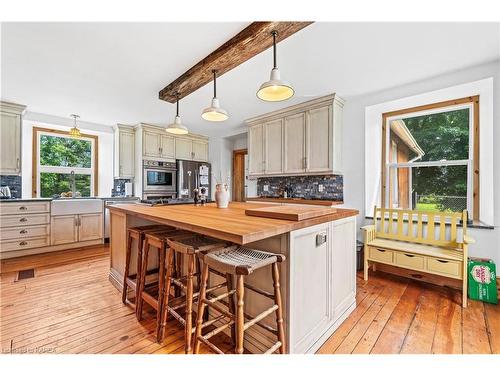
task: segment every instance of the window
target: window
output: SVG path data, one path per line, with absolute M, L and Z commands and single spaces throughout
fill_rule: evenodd
M 478 138 L 479 126 L 479 96 L 475 96 L 387 113 L 383 114 L 382 183 L 382 207 L 412 209 L 428 211 L 448 211 L 457 212 L 467 209 L 470 217 L 477 221 L 479 217 L 479 142 Z
M 74 187 L 77 195 L 86 196 L 97 195 L 97 152 L 98 136 L 82 134 L 82 138 L 72 139 L 67 132 L 33 127 L 33 197 L 51 197 L 55 195 L 70 196 Z

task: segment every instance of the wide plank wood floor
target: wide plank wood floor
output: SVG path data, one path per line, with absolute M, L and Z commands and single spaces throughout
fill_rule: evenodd
M 120 293 L 108 282 L 109 255 L 107 246 L 88 248 L 1 261 L 0 272 L 0 341 L 2 353 L 183 353 L 183 327 L 175 321 L 169 321 L 165 342 L 157 344 L 154 335 L 155 324 L 152 311 L 146 310 L 144 321 L 138 322 L 131 308 L 122 304 Z M 371 274 L 368 282 L 364 282 L 360 273 L 358 277 L 357 308 L 317 352 L 330 354 L 369 353 L 500 353 L 500 307 L 471 300 L 468 309 L 462 309 L 460 304 L 461 294 L 457 291 L 378 272 Z M 35 268 L 35 278 L 17 280 L 18 270 Z M 217 345 L 230 352 L 229 340 L 220 334 Z M 205 354 L 211 351 L 206 347 L 201 347 Z

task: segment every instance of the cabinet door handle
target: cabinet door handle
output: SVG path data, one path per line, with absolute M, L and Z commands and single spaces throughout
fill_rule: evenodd
M 24 229 L 19 232 L 20 234 L 24 234 L 28 233 L 28 231 Z
M 377 251 L 381 252 L 385 252 L 386 250 L 381 249 L 377 249 Z
M 436 260 L 439 262 L 444 263 L 448 263 L 448 261 L 439 259 Z
M 408 254 L 405 253 L 404 255 L 408 257 L 414 257 L 414 255 Z
M 23 241 L 19 243 L 20 246 L 24 246 L 28 244 L 27 243 L 26 241 Z
M 27 222 L 28 220 L 28 219 L 24 217 L 19 220 L 21 222 Z
M 19 207 L 19 211 L 20 210 L 24 211 L 28 209 L 27 208 L 26 206 L 23 206 Z
M 20 168 L 20 158 L 17 158 L 16 164 L 17 166 L 18 171 Z

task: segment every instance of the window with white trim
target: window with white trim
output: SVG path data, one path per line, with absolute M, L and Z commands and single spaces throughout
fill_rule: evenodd
M 479 131 L 478 114 L 480 97 L 476 96 L 386 113 L 383 115 L 382 184 L 382 207 L 419 210 L 424 211 L 448 211 L 459 212 L 467 208 L 470 218 L 478 219 L 479 215 L 478 193 L 479 169 L 478 157 L 479 151 L 479 141 L 477 137 Z
M 83 197 L 96 195 L 97 175 L 97 155 L 96 151 L 97 145 L 97 137 L 92 135 L 83 135 L 78 138 L 71 138 L 66 132 L 49 129 L 33 128 L 33 137 L 35 154 L 33 160 L 33 173 L 34 177 L 33 192 L 34 197 L 72 196 L 74 190 L 77 196 Z

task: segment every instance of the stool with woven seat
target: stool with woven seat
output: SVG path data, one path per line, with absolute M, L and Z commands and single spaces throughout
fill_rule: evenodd
M 124 304 L 131 303 L 127 296 L 129 287 L 134 292 L 135 300 L 137 302 L 138 283 L 140 278 L 142 263 L 142 256 L 144 239 L 146 233 L 160 232 L 165 231 L 172 230 L 175 228 L 164 225 L 147 225 L 145 226 L 141 226 L 128 228 L 127 233 L 127 240 L 126 255 L 124 277 L 122 291 L 122 301 Z M 130 275 L 130 269 L 132 246 L 134 240 L 136 241 L 137 257 L 136 273 Z M 151 274 L 159 271 L 158 269 L 154 269 L 148 273 Z
M 192 314 L 193 302 L 199 296 L 199 291 L 194 292 L 194 277 L 197 277 L 197 287 L 199 288 L 201 274 L 199 264 L 199 259 L 195 256 L 201 252 L 208 252 L 225 247 L 228 243 L 207 237 L 199 235 L 191 237 L 177 238 L 173 237 L 168 239 L 169 250 L 167 261 L 166 290 L 170 289 L 171 284 L 177 285 L 185 294 L 170 301 L 170 296 L 166 292 L 162 310 L 161 326 L 162 332 L 165 328 L 168 314 L 185 326 L 185 353 L 192 353 L 192 336 L 194 331 L 194 327 L 192 323 Z M 173 273 L 175 263 L 174 258 L 187 263 L 187 275 L 180 274 L 176 277 Z M 226 286 L 229 292 L 231 287 L 227 280 L 208 289 L 207 294 Z M 180 315 L 177 309 L 185 308 L 184 317 Z M 218 320 L 217 319 L 205 323 L 206 327 Z M 232 301 L 228 301 L 228 305 L 233 306 Z M 225 275 L 219 274 L 221 276 L 225 277 Z
M 277 349 L 282 354 L 286 353 L 286 348 L 280 287 L 278 263 L 283 262 L 286 258 L 282 255 L 235 245 L 212 252 L 198 254 L 203 263 L 196 325 L 194 339 L 194 354 L 199 353 L 201 341 L 217 353 L 223 354 L 222 350 L 209 341 L 210 338 L 228 328 L 235 326 L 235 353 L 242 354 L 244 350 L 244 331 L 255 324 L 277 335 L 277 341 L 264 354 L 274 353 Z M 208 275 L 213 270 L 225 274 L 229 274 L 236 277 L 236 288 L 227 293 L 236 294 L 236 309 L 235 313 L 223 309 L 216 303 L 221 297 L 208 298 L 207 293 Z M 245 289 L 248 289 L 270 299 L 274 302 L 271 307 L 254 317 L 244 312 L 244 297 Z M 265 266 L 270 266 L 272 274 L 274 293 L 270 293 L 255 287 L 245 284 L 244 277 Z M 204 309 L 208 306 L 230 318 L 228 322 L 203 335 L 202 334 Z M 261 320 L 274 312 L 276 316 L 276 329 L 264 324 Z M 248 320 L 245 323 L 245 316 Z
M 169 231 L 146 233 L 143 248 L 143 256 L 141 269 L 138 286 L 137 299 L 137 305 L 136 312 L 138 321 L 142 319 L 143 307 L 144 301 L 156 311 L 156 335 L 158 343 L 163 341 L 163 333 L 161 329 L 161 318 L 164 295 L 170 293 L 170 289 L 166 290 L 164 286 L 166 274 L 165 262 L 168 246 L 167 242 L 169 238 L 181 238 L 193 236 L 193 234 L 186 231 L 173 229 Z M 148 272 L 147 267 L 151 248 L 156 249 L 158 254 L 158 262 L 159 266 L 158 275 L 158 282 L 150 288 L 146 287 L 146 276 Z

